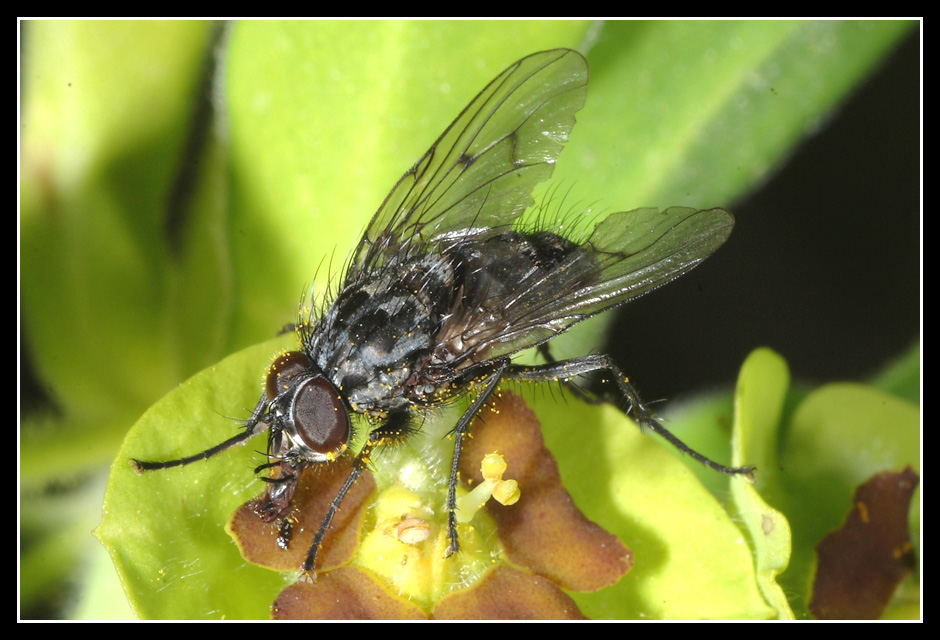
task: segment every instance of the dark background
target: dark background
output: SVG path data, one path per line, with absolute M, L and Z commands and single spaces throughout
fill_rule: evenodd
M 646 400 L 672 399 L 713 384 L 732 385 L 746 355 L 759 346 L 771 347 L 787 359 L 794 381 L 813 383 L 840 380 L 863 381 L 915 343 L 920 331 L 920 31 L 913 33 L 830 117 L 761 188 L 727 207 L 737 219 L 730 241 L 695 271 L 621 308 L 607 347 Z

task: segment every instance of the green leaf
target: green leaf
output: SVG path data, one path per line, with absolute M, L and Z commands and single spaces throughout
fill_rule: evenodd
M 788 369 L 780 356 L 764 348 L 753 352 L 742 367 L 735 398 L 734 464 L 754 464 L 757 468 L 755 485 L 731 482 L 732 505 L 748 533 L 761 592 L 780 617 L 808 617 L 807 603 L 817 543 L 827 534 L 841 526 L 857 486 L 879 472 L 910 466 L 917 471 L 920 452 L 920 415 L 916 406 L 872 387 L 851 383 L 828 384 L 808 394 L 801 390 L 788 393 Z M 901 585 L 894 606 L 885 613 L 886 617 L 916 618 L 919 614 L 919 575 L 914 574 Z M 705 417 L 712 415 L 714 401 L 704 401 L 671 415 L 678 434 L 687 433 L 690 421 L 703 426 Z M 915 550 L 919 554 L 920 512 L 915 495 L 909 523 Z
M 267 618 L 275 595 L 289 583 L 288 577 L 247 564 L 223 527 L 237 507 L 263 491 L 263 484 L 255 479 L 251 469 L 264 462 L 265 437 L 261 436 L 206 461 L 179 468 L 136 474 L 129 464 L 131 459 L 166 460 L 198 453 L 234 435 L 242 426 L 237 420 L 249 414 L 257 400 L 260 376 L 277 350 L 291 343 L 294 335 L 241 351 L 185 382 L 152 407 L 129 432 L 113 465 L 104 503 L 102 522 L 94 532 L 111 554 L 131 605 L 142 619 Z
M 226 302 L 217 229 L 220 202 L 208 192 L 197 190 L 183 249 L 178 255 L 171 253 L 166 235 L 169 193 L 183 156 L 183 143 L 209 39 L 208 25 L 198 22 L 30 22 L 24 55 L 24 131 L 22 153 L 21 263 L 24 324 L 33 363 L 67 418 L 108 423 L 116 416 L 129 421 L 181 378 L 217 359 L 223 353 L 216 323 Z M 209 154 L 204 160 L 218 173 L 222 166 Z
M 781 580 L 790 593 L 797 594 L 797 604 L 805 612 L 808 586 L 815 558 L 815 545 L 829 532 L 839 528 L 851 506 L 855 488 L 881 471 L 900 471 L 907 465 L 920 474 L 920 412 L 917 406 L 873 388 L 853 383 L 835 383 L 821 387 L 808 396 L 795 411 L 781 449 L 781 509 L 786 511 L 793 527 L 794 549 L 792 567 Z M 909 519 L 915 551 L 919 556 L 920 509 L 916 494 Z M 903 587 L 908 600 L 919 598 L 919 575 L 912 575 Z
M 605 23 L 587 54 L 592 67 L 588 99 L 556 177 L 577 182 L 573 196 L 611 208 L 690 206 L 704 208 L 729 204 L 772 171 L 783 154 L 808 133 L 892 45 L 913 26 L 913 22 L 869 21 L 673 21 Z
M 900 354 L 895 362 L 891 363 L 871 381 L 872 385 L 886 392 L 908 401 L 913 404 L 920 404 L 921 359 L 922 359 L 920 342 L 910 348 L 907 352 Z
M 585 515 L 616 535 L 633 551 L 635 566 L 617 585 L 594 594 L 572 594 L 588 617 L 606 619 L 747 619 L 771 617 L 774 613 L 764 601 L 756 585 L 751 548 L 742 541 L 742 533 L 730 514 L 698 481 L 694 473 L 674 453 L 670 446 L 643 432 L 613 407 L 587 407 L 571 400 L 564 402 L 535 390 L 533 404 L 541 421 L 548 446 L 558 458 L 564 483 Z
M 783 590 L 776 582 L 777 575 L 785 570 L 789 564 L 791 549 L 790 525 L 785 516 L 766 502 L 758 490 L 774 484 L 777 467 L 776 455 L 777 435 L 789 379 L 786 363 L 778 355 L 767 349 L 759 349 L 749 355 L 740 373 L 735 396 L 735 431 L 733 465 L 754 465 L 760 474 L 755 486 L 740 482 L 731 482 L 732 501 L 749 534 L 754 551 L 758 585 L 765 599 L 775 610 L 778 618 L 792 618 L 793 614 Z

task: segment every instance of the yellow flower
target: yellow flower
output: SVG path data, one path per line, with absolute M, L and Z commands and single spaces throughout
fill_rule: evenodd
M 543 619 L 584 617 L 565 591 L 592 591 L 615 584 L 632 566 L 632 553 L 617 538 L 590 521 L 579 511 L 561 482 L 556 462 L 543 443 L 539 422 L 520 396 L 504 392 L 477 419 L 464 445 L 459 477 L 471 486 L 458 488 L 459 554 L 444 558 L 448 542 L 446 500 L 453 442 L 430 432 L 376 456 L 374 473 L 366 473 L 348 493 L 320 549 L 316 576 L 305 576 L 282 591 L 271 608 L 274 618 L 370 619 Z M 262 521 L 254 512 L 255 500 L 236 511 L 229 528 L 247 561 L 283 571 L 296 571 L 301 565 L 320 522 L 350 469 L 348 458 L 306 471 L 294 495 L 293 533 L 288 550 L 278 545 L 279 527 Z

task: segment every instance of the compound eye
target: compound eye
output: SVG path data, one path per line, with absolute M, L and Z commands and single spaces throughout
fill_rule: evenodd
M 347 444 L 350 436 L 350 421 L 346 408 L 334 386 L 323 377 L 314 377 L 307 382 L 296 392 L 291 409 L 291 419 L 297 435 L 312 452 L 327 458 L 342 451 Z
M 269 400 L 273 400 L 293 386 L 293 379 L 303 374 L 312 368 L 312 364 L 304 352 L 298 351 L 292 351 L 278 357 L 269 369 L 266 381 L 266 393 Z

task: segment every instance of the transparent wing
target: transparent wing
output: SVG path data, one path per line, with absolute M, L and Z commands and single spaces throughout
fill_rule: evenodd
M 502 294 L 492 305 L 485 302 L 449 319 L 444 334 L 459 335 L 465 350 L 467 363 L 478 362 L 529 348 L 552 338 L 582 320 L 648 292 L 691 270 L 723 244 L 730 234 L 734 223 L 733 215 L 721 209 L 700 210 L 675 207 L 666 210 L 644 209 L 612 214 L 597 224 L 584 243 L 572 243 L 563 258 L 549 266 L 532 270 L 526 277 L 513 281 L 511 295 Z
M 447 237 L 465 230 L 510 225 L 532 202 L 531 189 L 551 175 L 554 163 L 575 121 L 574 115 L 584 104 L 589 71 L 585 59 L 576 51 L 559 49 L 533 54 L 514 63 L 481 91 L 418 162 L 400 179 L 372 219 L 364 235 L 352 255 L 346 281 L 348 285 L 362 273 L 369 273 L 393 258 L 406 259 L 436 237 Z

